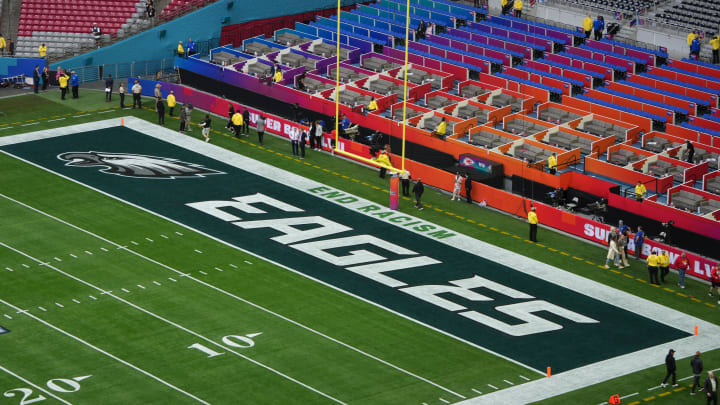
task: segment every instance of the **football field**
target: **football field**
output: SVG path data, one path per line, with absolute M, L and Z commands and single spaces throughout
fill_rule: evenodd
M 130 116 L 121 125 L 118 118 L 0 138 L 0 212 L 4 213 L 0 234 L 0 389 L 7 403 L 296 403 L 439 404 L 465 401 L 481 403 L 525 403 L 566 393 L 659 364 L 656 357 L 671 345 L 684 356 L 695 350 L 710 351 L 720 346 L 717 326 L 687 314 L 485 242 L 417 215 L 393 210 L 344 190 L 179 134 Z M 698 324 L 704 333 L 694 337 L 690 331 Z M 546 367 L 552 367 L 554 377 L 546 379 Z

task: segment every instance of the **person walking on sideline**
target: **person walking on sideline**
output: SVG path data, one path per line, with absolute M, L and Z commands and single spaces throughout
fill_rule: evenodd
M 299 136 L 299 137 L 300 159 L 304 159 L 305 155 L 305 147 L 307 140 L 308 135 L 306 131 L 303 130 Z
M 33 71 L 33 90 L 36 95 L 39 91 L 40 82 L 41 76 L 39 69 L 39 65 L 36 65 Z
M 65 96 L 66 96 L 69 78 L 69 77 L 65 72 L 61 72 L 59 78 L 58 76 L 58 80 L 61 92 L 61 100 L 65 100 Z
M 265 120 L 263 115 L 261 115 L 257 118 L 256 123 L 256 131 L 258 135 L 258 141 L 260 145 L 263 145 L 263 140 L 265 128 Z
M 459 172 L 456 172 L 456 174 L 453 179 L 453 191 L 451 199 L 451 201 L 458 200 L 459 202 L 461 192 L 463 179 Z
M 472 188 L 472 180 L 468 173 L 465 173 L 465 181 L 464 179 L 466 194 L 466 199 L 467 203 L 472 204 L 472 198 L 471 194 Z
M 47 91 L 47 90 L 49 83 L 50 74 L 49 69 L 46 65 L 41 74 L 42 85 L 42 89 L 43 91 Z
M 636 259 L 640 259 L 642 251 L 642 247 L 644 243 L 645 233 L 642 227 L 643 226 L 638 226 L 638 230 L 635 235 L 634 238 L 634 246 Z
M 690 363 L 693 374 L 693 382 L 690 395 L 695 395 L 695 390 L 700 384 L 700 377 L 703 370 L 703 363 L 700 357 L 701 354 L 698 350 Z M 700 391 L 702 391 L 704 387 L 700 387 Z
M 72 95 L 72 98 L 75 99 L 79 98 L 78 90 L 79 86 L 79 79 L 75 71 L 72 71 L 71 74 Z
M 528 213 L 529 233 L 529 240 L 538 243 L 537 238 L 538 218 L 536 212 L 536 208 L 532 207 L 530 212 Z
M 238 108 L 232 116 L 232 126 L 234 134 L 234 137 L 238 138 L 241 133 L 241 129 L 243 124 L 243 119 L 242 114 L 240 111 L 240 107 L 238 107 Z
M 416 202 L 415 207 L 419 209 L 419 210 L 423 210 L 423 207 L 421 202 L 421 198 L 424 191 L 424 186 L 421 178 L 419 178 L 414 186 L 412 191 L 415 196 Z
M 708 376 L 705 381 L 704 386 L 705 391 L 707 396 L 707 405 L 717 405 L 718 395 L 718 379 L 714 375 L 713 371 L 708 371 Z
M 711 284 L 709 292 L 709 296 L 712 297 L 712 292 L 713 288 L 716 288 L 718 293 L 718 298 L 719 298 L 718 302 L 720 305 L 720 263 L 719 263 L 714 266 L 714 267 L 710 274 Z
M 243 133 L 247 136 L 249 136 L 249 132 L 250 114 L 248 108 L 246 107 L 242 113 L 243 117 Z
M 669 272 L 669 268 L 670 262 L 669 256 L 667 252 L 663 250 L 658 257 L 658 264 L 660 276 L 661 283 L 665 284 L 665 277 Z
M 111 100 L 112 90 L 114 85 L 114 81 L 111 74 L 107 74 L 109 75 L 105 81 L 105 98 L 106 102 L 110 102 Z
M 667 386 L 668 377 L 672 376 L 672 386 L 677 388 L 678 384 L 676 382 L 676 362 L 674 356 L 675 351 L 672 349 L 670 349 L 665 359 L 666 368 L 667 372 L 666 375 L 661 384 L 663 388 Z
M 179 119 L 180 123 L 179 128 L 179 132 L 184 134 L 185 133 L 186 125 L 186 119 L 187 111 L 181 103 L 179 110 Z
M 379 177 L 384 179 L 387 172 L 387 170 L 386 166 L 392 166 L 389 156 L 386 150 L 382 149 L 384 150 L 381 150 L 377 158 L 377 162 L 381 164 L 379 171 Z
M 407 197 L 408 196 L 410 191 L 409 187 L 410 183 L 410 173 L 406 170 L 405 170 L 399 174 L 399 177 L 401 185 L 402 195 Z
M 173 116 L 173 112 L 176 105 L 176 99 L 174 95 L 174 91 L 171 90 L 167 97 L 167 102 L 169 110 L 169 116 L 171 117 Z
M 140 85 L 138 80 L 135 80 L 133 85 L 131 89 L 132 90 L 133 102 L 133 107 L 131 108 L 135 109 L 136 107 L 142 109 L 142 103 L 141 98 L 142 86 Z
M 650 255 L 647 259 L 647 264 L 649 273 L 650 283 L 653 284 L 659 285 L 658 276 L 658 267 L 659 259 L 657 255 L 657 251 L 653 250 Z
M 156 98 L 156 111 L 158 115 L 158 124 L 160 125 L 164 125 L 165 111 L 165 107 L 164 102 L 162 98 Z
M 628 231 L 619 234 L 617 242 L 618 254 L 618 261 L 622 264 L 621 268 L 628 267 L 630 266 L 627 259 L 626 249 L 628 242 Z
M 120 100 L 120 108 L 123 109 L 124 107 L 125 89 L 123 83 L 121 82 L 118 89 Z
M 619 251 L 617 243 L 617 236 L 611 236 L 609 241 L 608 250 L 604 267 L 608 270 L 610 260 L 613 260 L 616 267 L 621 268 L 623 267 L 619 263 Z
M 290 135 L 289 136 L 291 143 L 292 152 L 293 156 L 295 156 L 299 155 L 299 142 L 300 136 L 298 132 L 296 131 L 290 131 Z M 237 112 L 236 115 L 238 114 Z
M 209 114 L 206 114 L 206 115 L 203 121 L 199 124 L 202 128 L 202 134 L 205 139 L 205 143 L 210 141 L 210 137 L 211 121 Z
M 684 280 L 686 271 L 689 271 L 690 267 L 690 263 L 687 257 L 685 252 L 682 252 L 680 261 L 677 267 L 679 279 L 678 286 L 683 289 L 685 289 L 685 285 Z

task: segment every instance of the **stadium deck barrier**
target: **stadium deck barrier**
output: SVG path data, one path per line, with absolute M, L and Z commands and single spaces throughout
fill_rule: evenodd
M 659 81 L 646 76 L 636 75 L 628 75 L 624 81 L 620 81 L 619 83 L 635 87 L 653 91 L 673 97 L 698 104 L 697 108 L 698 110 L 697 114 L 699 115 L 708 111 L 717 104 L 717 96 L 711 93 L 705 92 L 682 86 L 677 85 L 667 82 Z
M 695 85 L 710 90 L 715 94 L 720 94 L 720 81 L 716 80 L 709 80 L 688 74 L 681 73 L 659 67 L 648 67 L 647 73 L 666 78 Z
M 630 86 L 616 82 L 606 82 L 606 88 L 607 88 L 639 97 L 672 106 L 684 111 L 685 115 L 697 115 L 697 104 L 686 100 L 664 95 L 658 92 L 654 92 Z
M 444 91 L 448 91 L 453 88 L 454 84 L 453 76 L 449 73 L 438 70 L 428 68 L 423 66 L 417 65 L 410 63 L 408 67 L 412 70 L 419 70 L 427 72 L 431 75 L 435 75 L 442 76 L 439 86 L 439 90 Z M 399 79 L 402 79 L 401 71 L 403 68 L 398 68 L 392 69 L 386 72 L 387 74 Z M 392 61 L 396 59 L 380 54 L 373 54 L 378 57 L 391 59 Z
M 524 60 L 523 65 L 533 69 L 539 70 L 566 78 L 581 82 L 583 83 L 582 87 L 593 88 L 593 77 L 573 70 L 568 70 L 546 64 L 540 61 Z
M 678 60 L 672 59 L 668 59 L 667 64 L 672 67 L 687 71 L 690 74 L 695 74 L 708 76 L 713 77 L 720 82 L 720 69 L 712 68 L 705 66 L 701 64 Z
M 688 128 L 682 127 L 678 125 L 671 125 L 667 124 L 665 133 L 672 135 L 695 142 L 701 143 L 707 145 L 718 147 L 720 147 L 720 138 L 707 134 Z
M 702 182 L 702 187 L 703 191 L 707 191 L 707 184 L 709 180 L 716 178 L 720 178 L 720 170 L 715 170 L 717 171 L 710 172 L 703 175 Z M 714 218 L 720 220 L 719 216 L 714 214 Z
M 591 98 L 608 102 L 618 106 L 645 112 L 653 115 L 655 121 L 663 117 L 668 123 L 675 124 L 674 112 L 671 110 L 622 97 L 596 90 L 597 89 L 586 89 L 585 95 Z
M 705 128 L 715 131 L 720 131 L 720 122 L 715 121 L 706 119 L 701 117 L 689 117 L 688 121 L 694 125 Z
M 408 56 L 409 63 L 416 64 L 431 69 L 451 74 L 453 81 L 464 81 L 469 79 L 469 72 L 468 68 L 456 65 L 445 61 L 441 61 L 428 57 L 410 53 Z M 399 49 L 384 47 L 382 53 L 393 58 L 404 58 L 404 49 Z
M 652 53 L 626 48 L 604 41 L 596 41 L 588 38 L 585 43 L 589 47 L 603 50 L 617 54 L 623 54 L 626 56 L 644 60 L 647 66 L 656 66 L 656 55 Z
M 572 97 L 563 96 L 562 103 L 564 105 L 591 112 L 591 113 L 611 119 L 616 120 L 617 123 L 624 126 L 629 124 L 637 127 L 644 132 L 648 132 L 652 131 L 652 120 L 649 118 L 640 116 L 627 112 L 592 103 Z
M 492 46 L 498 48 L 502 48 L 506 50 L 521 54 L 523 59 L 534 59 L 536 55 L 534 51 L 538 49 L 543 52 L 544 48 L 533 44 L 517 43 L 518 41 L 508 38 L 505 40 L 499 39 L 494 36 L 476 34 L 471 32 L 454 29 L 450 29 L 444 34 L 437 35 L 437 36 L 449 39 L 455 41 L 459 41 L 470 44 L 475 44 Z M 539 52 L 539 56 L 543 55 Z

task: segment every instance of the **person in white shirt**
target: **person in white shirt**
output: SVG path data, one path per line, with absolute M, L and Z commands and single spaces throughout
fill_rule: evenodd
M 453 181 L 454 181 L 454 186 L 452 195 L 451 200 L 460 200 L 460 196 L 463 180 L 463 179 L 459 172 L 456 172 L 456 174 Z
M 300 135 L 298 131 L 290 131 L 290 138 L 293 156 L 295 156 L 299 155 L 299 143 Z

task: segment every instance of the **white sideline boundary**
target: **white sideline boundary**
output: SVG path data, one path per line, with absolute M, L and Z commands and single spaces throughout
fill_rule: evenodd
M 534 276 L 625 310 L 630 307 L 635 313 L 677 329 L 691 332 L 696 324 L 702 332 L 699 336 L 690 336 L 557 374 L 551 378 L 536 380 L 469 400 L 463 403 L 522 403 L 535 402 L 648 368 L 663 363 L 665 353 L 669 347 L 674 347 L 680 357 L 690 356 L 697 350 L 706 351 L 720 348 L 720 340 L 712 337 L 720 335 L 720 327 L 689 315 L 535 260 L 450 230 L 445 230 L 456 235 L 451 241 L 444 239 L 432 239 L 438 242 L 464 250 L 504 265 L 517 271 Z M 187 149 L 266 178 L 305 192 L 311 188 L 328 186 L 190 137 L 178 137 L 174 131 L 133 117 L 124 117 L 128 128 Z M 118 119 L 97 122 L 0 138 L 0 146 L 117 126 Z M 264 258 L 269 262 L 384 309 L 504 359 L 540 373 L 544 373 L 508 357 L 462 339 L 365 299 Z M 25 162 L 175 223 L 218 241 L 256 256 L 261 257 L 153 212 L 32 163 Z M 353 196 L 359 200 L 355 203 L 343 204 L 327 200 L 357 212 L 356 208 L 368 205 L 379 205 L 374 202 Z M 402 227 L 385 219 L 373 217 L 366 213 L 369 218 L 386 222 L 397 227 Z M 424 222 L 430 223 L 408 214 L 402 214 Z M 409 228 L 402 228 L 412 232 L 424 235 Z
M 73 404 L 59 397 L 47 390 L 35 384 L 23 377 L 19 375 L 0 365 L 0 370 L 1 370 L 10 375 L 11 375 L 36 389 L 41 392 L 63 403 L 69 405 Z
M 12 247 L 0 241 L 0 245 L 21 255 L 37 263 L 93 289 L 135 309 L 159 320 L 233 354 L 284 378 L 339 404 L 345 404 L 345 403 L 306 384 L 275 369 L 249 357 L 239 353 L 226 346 L 217 342 L 179 324 L 165 318 L 120 297 L 95 285 L 80 278 L 65 272 L 49 263 L 44 262 L 26 253 Z M 209 405 L 209 403 L 201 400 L 189 394 L 187 394 L 200 402 Z M 34 318 L 37 318 L 26 311 L 22 311 Z M 81 341 L 78 337 L 76 340 Z M 5 302 L 0 299 L 0 302 Z
M 28 311 L 20 308 L 0 298 L 0 303 L 1 303 L 23 314 L 62 334 L 81 343 L 86 346 L 131 368 L 161 383 L 166 386 L 187 396 L 203 404 L 210 405 L 209 403 L 173 385 L 150 373 L 114 355 L 101 349 L 86 341 L 80 338 L 75 336 L 64 330 L 32 314 Z

